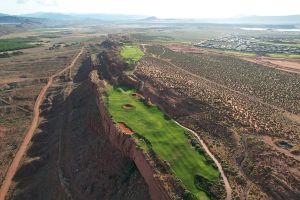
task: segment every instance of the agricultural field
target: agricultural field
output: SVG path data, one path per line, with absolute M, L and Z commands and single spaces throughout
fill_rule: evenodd
M 265 44 L 276 45 L 287 46 L 296 47 L 300 47 L 300 43 L 299 40 L 295 40 L 289 41 L 285 40 L 281 41 L 280 40 L 276 40 L 274 41 L 270 40 L 268 41 L 261 41 L 258 43 Z
M 129 65 L 133 64 L 139 60 L 140 60 L 140 59 L 144 54 L 138 46 L 136 46 L 124 45 L 124 47 L 123 45 L 120 53 L 122 57 Z
M 237 51 L 233 51 L 227 50 L 221 51 L 220 49 L 220 52 L 222 52 L 226 54 L 233 55 L 243 56 L 252 57 L 258 55 L 255 53 L 247 52 Z
M 218 51 L 229 55 L 242 56 L 249 57 L 253 57 L 258 56 L 258 54 L 249 52 L 238 51 L 228 50 L 214 50 L 218 52 Z M 300 59 L 300 55 L 298 54 L 285 54 L 281 53 L 283 54 L 266 54 L 265 56 L 273 58 L 277 58 L 290 59 Z
M 300 55 L 298 54 L 266 54 L 269 56 L 273 58 L 277 58 L 292 59 L 300 59 Z
M 196 176 L 200 176 L 204 182 L 201 184 L 213 184 L 219 181 L 219 172 L 212 163 L 214 162 L 208 158 L 203 151 L 198 151 L 191 146 L 185 133 L 185 130 L 176 124 L 173 120 L 169 119 L 164 114 L 157 106 L 151 105 L 146 105 L 143 101 L 136 98 L 132 95 L 137 91 L 118 87 L 116 88 L 109 88 L 108 93 L 107 102 L 109 111 L 115 121 L 121 123 L 125 123 L 130 129 L 146 138 L 150 143 L 150 145 L 159 158 L 168 162 L 172 171 L 181 180 L 185 187 L 197 197 L 201 199 L 206 199 L 210 196 L 209 191 L 203 191 L 203 188 L 200 188 L 195 185 Z M 128 109 L 123 107 L 127 105 Z M 142 143 L 147 141 L 138 141 Z
M 20 38 L 4 39 L 0 39 L 0 52 L 7 51 L 9 51 L 23 49 L 31 48 L 39 46 L 39 44 L 37 44 L 37 38 L 33 37 L 30 37 L 26 38 Z

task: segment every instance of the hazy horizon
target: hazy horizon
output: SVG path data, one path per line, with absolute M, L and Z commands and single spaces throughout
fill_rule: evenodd
M 94 14 L 98 13 L 109 14 L 144 15 L 149 16 L 155 16 L 161 18 L 226 18 L 246 16 L 272 16 L 295 15 L 299 14 L 300 1 L 287 0 L 283 2 L 276 2 L 269 0 L 262 1 L 256 0 L 249 0 L 245 1 L 231 0 L 226 1 L 218 0 L 203 1 L 201 0 L 169 1 L 164 1 L 154 0 L 150 1 L 142 0 L 130 0 L 126 1 L 116 0 L 87 0 L 75 3 L 71 0 L 17 0 L 11 1 L 5 0 L 0 2 L 0 13 L 18 15 L 39 12 L 71 13 L 74 14 Z

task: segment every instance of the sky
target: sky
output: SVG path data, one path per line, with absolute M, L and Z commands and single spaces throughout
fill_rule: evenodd
M 49 12 L 72 13 L 113 13 L 122 14 L 141 15 L 154 16 L 162 18 L 224 18 L 253 15 L 268 16 L 289 15 L 300 14 L 300 0 L 220 0 L 0 0 L 0 13 L 13 14 L 21 14 L 37 12 Z

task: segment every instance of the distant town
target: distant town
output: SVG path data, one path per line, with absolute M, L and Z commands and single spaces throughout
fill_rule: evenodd
M 275 39 L 271 41 L 269 37 L 267 41 L 264 37 L 254 37 L 239 35 L 228 34 L 224 36 L 213 39 L 208 40 L 197 43 L 195 46 L 205 48 L 228 50 L 240 51 L 257 53 L 261 54 L 270 53 L 283 53 L 296 54 L 300 54 L 300 45 L 299 40 L 294 39 L 290 40 L 286 40 L 282 39 L 281 40 Z

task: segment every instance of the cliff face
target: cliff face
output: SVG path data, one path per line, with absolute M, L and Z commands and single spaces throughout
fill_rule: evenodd
M 97 105 L 102 125 L 103 125 L 103 129 L 108 138 L 112 145 L 118 149 L 126 156 L 130 157 L 135 163 L 139 171 L 144 178 L 148 186 L 151 199 L 156 200 L 165 200 L 172 199 L 172 197 L 164 186 L 163 182 L 158 179 L 158 177 L 155 177 L 156 172 L 154 170 L 150 160 L 147 157 L 137 146 L 134 140 L 129 136 L 123 133 L 119 130 L 116 127 L 109 115 L 102 99 L 101 90 L 101 85 L 103 85 L 99 79 L 96 71 L 92 71 L 90 75 L 90 80 L 95 94 L 97 98 Z

